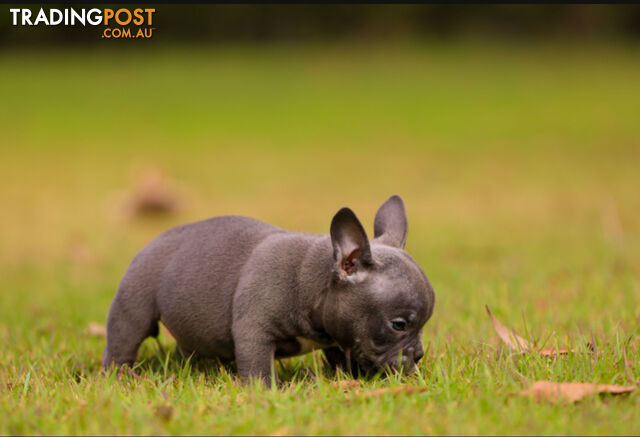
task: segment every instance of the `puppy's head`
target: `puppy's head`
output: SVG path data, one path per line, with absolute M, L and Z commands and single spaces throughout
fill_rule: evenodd
M 404 249 L 407 233 L 407 221 L 403 200 L 398 196 L 392 196 L 378 210 L 374 223 L 374 239 L 370 242 L 361 224 L 350 208 L 342 208 L 334 217 L 331 224 L 331 238 L 333 247 L 334 269 L 324 316 L 325 329 L 367 374 L 390 368 L 410 372 L 424 353 L 421 336 L 423 327 L 432 314 L 435 300 L 433 289 L 423 271 Z

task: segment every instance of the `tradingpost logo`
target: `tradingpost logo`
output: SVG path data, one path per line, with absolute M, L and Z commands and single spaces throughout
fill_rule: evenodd
M 78 9 L 70 8 L 58 9 L 54 8 L 34 10 L 25 8 L 12 8 L 8 10 L 12 16 L 12 26 L 102 26 L 101 37 L 109 39 L 147 39 L 153 37 L 153 16 L 156 10 L 149 8 L 140 8 L 130 9 L 126 8 L 114 9 L 107 8 L 103 9 L 94 8 L 90 9 Z

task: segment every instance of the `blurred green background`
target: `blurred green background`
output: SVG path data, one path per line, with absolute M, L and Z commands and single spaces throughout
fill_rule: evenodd
M 616 334 L 636 338 L 640 316 L 640 172 L 640 7 L 599 5 L 452 7 L 437 5 L 333 6 L 320 15 L 316 6 L 228 5 L 185 7 L 157 5 L 157 34 L 149 41 L 102 41 L 95 29 L 12 28 L 4 11 L 0 36 L 0 340 L 6 347 L 5 371 L 21 359 L 34 364 L 44 354 L 72 353 L 97 372 L 103 342 L 83 337 L 89 321 L 104 322 L 111 298 L 131 258 L 151 239 L 172 225 L 223 214 L 249 215 L 290 230 L 327 233 L 332 215 L 343 205 L 354 209 L 370 234 L 375 210 L 391 193 L 405 199 L 409 221 L 408 250 L 424 268 L 437 293 L 435 314 L 425 329 L 425 340 L 462 346 L 494 341 L 483 307 L 486 302 L 510 325 L 522 326 L 522 317 L 539 338 L 556 332 L 561 343 L 584 335 L 607 343 Z M 157 196 L 165 211 L 144 213 L 144 201 Z
M 195 7 L 157 6 L 157 35 L 146 41 L 103 41 L 88 28 L 19 28 L 3 25 L 0 59 L 1 200 L 0 253 L 3 308 L 10 309 L 12 300 L 39 292 L 32 285 L 13 293 L 15 280 L 62 284 L 54 309 L 71 296 L 64 290 L 79 287 L 93 308 L 94 319 L 103 320 L 119 278 L 134 254 L 159 232 L 175 224 L 222 214 L 247 214 L 288 229 L 326 233 L 332 214 L 345 204 L 353 208 L 371 233 L 374 211 L 390 194 L 400 193 L 407 204 L 410 227 L 408 249 L 424 267 L 438 293 L 438 307 L 432 326 L 442 323 L 472 336 L 477 330 L 475 315 L 482 307 L 469 307 L 469 294 L 531 311 L 538 301 L 547 317 L 568 323 L 608 317 L 600 311 L 571 308 L 593 306 L 579 288 L 565 290 L 563 314 L 552 303 L 559 293 L 548 285 L 549 276 L 571 274 L 575 280 L 609 269 L 638 274 L 640 122 L 640 64 L 637 25 L 639 7 L 597 5 L 456 7 L 426 5 L 336 6 L 318 17 L 318 6 L 216 5 Z M 636 280 L 625 288 L 595 287 L 593 299 L 626 302 L 618 311 L 635 321 L 639 296 Z M 171 212 L 139 215 L 130 209 L 157 191 L 169 200 Z M 512 282 L 528 290 L 531 299 L 509 289 Z M 13 313 L 26 318 L 27 307 Z

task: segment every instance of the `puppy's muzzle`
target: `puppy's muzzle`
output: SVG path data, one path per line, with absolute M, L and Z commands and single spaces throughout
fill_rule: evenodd
M 399 372 L 404 374 L 408 374 L 415 370 L 416 365 L 424 355 L 423 347 L 420 344 L 419 346 L 406 348 L 402 352 L 397 354 L 395 357 L 388 360 L 382 365 L 379 367 L 392 372 Z

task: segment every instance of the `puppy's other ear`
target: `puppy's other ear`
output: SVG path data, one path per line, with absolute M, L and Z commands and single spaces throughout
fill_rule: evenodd
M 339 278 L 343 279 L 355 273 L 362 265 L 371 263 L 371 253 L 368 239 L 363 227 L 351 209 L 345 207 L 339 210 L 332 219 L 330 232 L 333 248 L 333 255 L 336 262 L 336 268 Z
M 374 237 L 380 242 L 387 245 L 399 248 L 404 248 L 406 241 L 408 229 L 408 225 L 404 203 L 400 196 L 394 194 L 380 207 L 376 214 L 374 222 Z

